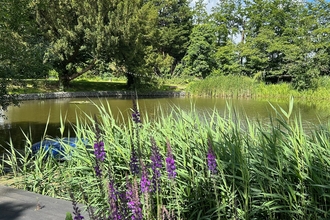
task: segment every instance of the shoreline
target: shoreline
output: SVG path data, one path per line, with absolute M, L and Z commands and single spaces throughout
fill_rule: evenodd
M 32 100 L 51 99 L 70 98 L 75 98 L 96 97 L 116 97 L 120 98 L 125 97 L 130 97 L 135 92 L 131 91 L 97 91 L 93 92 L 63 92 L 41 93 L 37 93 L 23 94 L 17 95 L 17 101 Z M 184 91 L 157 91 L 155 92 L 137 92 L 138 97 L 186 97 L 188 94 Z

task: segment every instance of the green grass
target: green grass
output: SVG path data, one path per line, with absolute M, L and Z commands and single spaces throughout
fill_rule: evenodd
M 86 92 L 99 91 L 120 91 L 126 89 L 126 81 L 103 81 L 99 80 L 95 81 L 91 80 L 75 80 L 70 83 L 70 87 L 65 90 L 68 92 L 78 92 L 82 91 Z M 39 93 L 58 92 L 60 91 L 57 80 L 25 80 L 26 85 L 23 87 L 15 88 L 14 93 L 18 94 Z
M 320 77 L 316 83 L 318 86 L 314 89 L 306 90 L 298 92 L 288 83 L 270 84 L 266 84 L 262 82 L 256 81 L 248 77 L 238 76 L 210 76 L 203 80 L 194 80 L 187 86 L 186 91 L 192 95 L 199 96 L 224 97 L 237 98 L 269 99 L 279 99 L 286 100 L 293 96 L 297 100 L 304 102 L 323 101 L 328 102 L 330 95 L 330 77 Z
M 122 91 L 127 90 L 126 81 L 122 78 L 115 78 L 111 80 L 111 81 L 95 77 L 90 79 L 84 78 L 74 80 L 70 83 L 70 87 L 65 90 L 67 92 L 82 92 L 105 91 Z M 37 93 L 60 92 L 58 80 L 52 79 L 39 79 L 37 80 L 24 80 L 25 85 L 20 87 L 14 86 L 10 86 L 11 93 L 20 94 Z M 151 84 L 147 84 L 138 89 L 144 91 L 175 91 L 184 90 L 186 83 L 181 80 L 163 80 L 159 79 L 159 81 L 153 85 Z
M 129 168 L 132 148 L 139 149 L 140 159 L 148 168 L 150 179 L 152 172 L 150 167 L 151 143 L 150 138 L 154 139 L 163 157 L 163 166 L 161 170 L 161 193 L 155 194 L 150 192 L 147 197 L 139 192 L 142 211 L 150 219 L 161 219 L 162 209 L 175 214 L 175 219 L 325 219 L 329 219 L 330 211 L 329 191 L 330 171 L 330 126 L 326 124 L 312 129 L 308 133 L 303 130 L 300 115 L 291 115 L 294 100 L 291 100 L 288 112 L 280 109 L 275 117 L 270 117 L 270 122 L 252 121 L 236 112 L 229 104 L 224 116 L 216 111 L 199 115 L 192 106 L 191 111 L 185 112 L 173 106 L 172 114 L 164 115 L 162 109 L 155 109 L 156 119 L 150 122 L 147 115 L 142 114 L 143 123 L 138 126 L 130 121 L 124 124 L 115 120 L 111 113 L 112 107 L 108 104 L 97 106 L 99 113 L 96 117 L 92 116 L 86 121 L 82 121 L 77 118 L 78 123 L 74 126 L 76 137 L 88 139 L 92 146 L 97 139 L 97 133 L 104 143 L 106 158 L 104 162 L 98 161 L 103 173 L 102 179 L 96 176 L 93 168 L 97 161 L 92 151 L 79 142 L 77 148 L 73 152 L 67 145 L 67 151 L 71 152 L 70 160 L 60 163 L 55 160 L 44 160 L 42 154 L 29 158 L 17 152 L 12 148 L 5 159 L 5 164 L 10 165 L 15 171 L 15 175 L 23 177 L 19 184 L 23 184 L 25 189 L 47 195 L 69 199 L 68 191 L 73 192 L 76 199 L 98 209 L 99 213 L 109 214 L 108 182 L 114 181 L 118 192 L 127 192 L 127 183 L 139 183 L 141 175 L 132 175 Z M 174 181 L 167 178 L 165 163 L 168 143 L 170 144 L 175 160 L 177 175 Z M 207 164 L 207 153 L 210 146 L 215 151 L 218 173 L 211 176 Z M 30 151 L 31 144 L 27 137 L 26 154 Z M 116 203 L 125 209 L 125 203 L 120 200 Z M 99 131 L 95 132 L 95 124 L 99 125 Z

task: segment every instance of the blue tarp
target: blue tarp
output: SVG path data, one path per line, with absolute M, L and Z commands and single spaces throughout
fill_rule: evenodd
M 51 139 L 47 139 L 33 144 L 32 147 L 32 153 L 35 154 L 41 149 L 45 152 L 47 157 L 49 156 L 53 158 L 61 160 L 66 159 L 65 157 L 67 156 L 65 150 L 64 144 L 71 146 L 72 148 L 76 148 L 76 143 L 77 143 L 79 139 L 75 137 L 71 137 L 73 138 L 64 138 L 60 139 L 58 138 L 53 140 Z M 82 140 L 85 145 L 87 145 L 88 144 L 86 140 Z

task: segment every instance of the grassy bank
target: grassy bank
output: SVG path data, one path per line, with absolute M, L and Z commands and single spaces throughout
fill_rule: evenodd
M 252 79 L 248 77 L 232 76 L 211 76 L 202 80 L 190 77 L 182 78 L 164 79 L 158 78 L 157 82 L 153 86 L 149 85 L 144 88 L 140 88 L 141 91 L 174 91 L 183 90 L 194 96 L 205 96 L 216 97 L 239 98 L 268 99 L 278 99 L 287 100 L 293 96 L 297 101 L 304 102 L 314 101 L 327 103 L 329 101 L 330 93 L 330 77 L 321 77 L 318 81 L 314 83 L 316 85 L 314 89 L 299 91 L 293 89 L 291 85 L 287 83 L 271 84 L 267 84 Z M 84 78 L 79 79 L 71 82 L 71 86 L 65 91 L 72 92 L 115 91 L 122 91 L 126 90 L 126 82 L 125 78 L 102 79 L 102 78 L 95 77 L 90 79 Z M 16 88 L 15 93 L 17 94 L 36 93 L 59 92 L 58 80 L 26 80 L 27 85 L 23 88 Z
M 76 150 L 66 146 L 67 161 L 60 162 L 51 158 L 45 159 L 46 152 L 41 152 L 33 157 L 27 157 L 31 151 L 31 144 L 27 138 L 25 154 L 20 154 L 13 149 L 6 158 L 4 165 L 11 166 L 14 175 L 20 177 L 21 181 L 16 183 L 28 190 L 51 196 L 70 199 L 69 191 L 76 200 L 95 208 L 92 215 L 100 217 L 128 216 L 133 215 L 138 219 L 164 219 L 329 219 L 330 213 L 329 189 L 330 173 L 330 131 L 329 126 L 315 128 L 311 134 L 304 133 L 299 116 L 293 116 L 289 113 L 293 103 L 288 112 L 282 111 L 267 124 L 250 120 L 238 114 L 229 105 L 225 116 L 216 111 L 208 115 L 201 116 L 192 108 L 190 112 L 184 112 L 174 106 L 172 112 L 169 116 L 162 115 L 162 109 L 154 110 L 160 117 L 155 121 L 149 121 L 147 115 L 142 114 L 141 119 L 137 108 L 133 105 L 133 120 L 125 124 L 119 123 L 112 117 L 110 105 L 97 106 L 100 114 L 96 117 L 92 116 L 86 121 L 80 121 L 74 128 L 77 137 L 89 141 L 90 149 L 79 140 Z
M 70 83 L 70 87 L 65 89 L 66 92 L 83 92 L 106 91 L 122 91 L 127 90 L 126 82 L 126 78 L 120 78 L 104 79 L 97 77 L 91 78 L 81 78 L 74 80 Z M 40 79 L 36 80 L 26 80 L 24 81 L 26 85 L 23 87 L 10 86 L 11 93 L 20 94 L 39 93 L 58 92 L 60 91 L 59 84 L 58 80 L 54 79 Z M 183 79 L 171 80 L 165 80 L 159 79 L 156 83 L 143 86 L 137 90 L 146 91 L 170 91 L 181 90 L 185 88 L 186 84 Z

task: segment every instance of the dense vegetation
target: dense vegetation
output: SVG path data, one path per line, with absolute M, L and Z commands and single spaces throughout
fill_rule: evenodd
M 219 0 L 216 6 L 208 13 L 203 0 L 195 1 L 194 7 L 188 0 L 167 1 L 153 0 L 79 0 L 0 0 L 0 23 L 0 104 L 3 109 L 16 100 L 9 94 L 8 86 L 19 91 L 31 79 L 54 77 L 60 81 L 58 86 L 67 91 L 71 81 L 83 75 L 87 78 L 96 75 L 103 77 L 126 77 L 128 89 L 164 80 L 199 78 L 188 86 L 187 91 L 214 96 L 236 96 L 251 97 L 261 95 L 283 95 L 328 97 L 328 77 L 330 69 L 330 3 L 324 0 L 317 0 L 309 2 L 288 0 Z M 93 215 L 115 219 L 115 211 L 122 214 L 127 210 L 133 218 L 141 219 L 140 213 L 147 219 L 322 219 L 329 219 L 329 127 L 316 128 L 307 134 L 302 128 L 301 121 L 282 109 L 280 114 L 268 123 L 254 122 L 240 118 L 229 108 L 228 115 L 222 116 L 216 111 L 202 117 L 194 111 L 187 113 L 175 108 L 170 116 L 160 115 L 158 120 L 151 122 L 144 116 L 142 124 L 137 118 L 137 108 L 133 107 L 135 120 L 127 124 L 120 123 L 113 118 L 109 106 L 96 106 L 101 112 L 96 118 L 90 116 L 89 121 L 79 121 L 74 127 L 76 136 L 95 146 L 87 149 L 81 141 L 74 152 L 66 145 L 70 158 L 63 162 L 44 158 L 45 151 L 31 158 L 31 144 L 27 134 L 25 153 L 17 152 L 13 146 L 0 166 L 1 173 L 5 166 L 11 166 L 14 175 L 19 177 L 24 188 L 40 193 L 69 199 L 68 190 L 74 198 L 96 209 Z M 276 83 L 266 89 L 266 83 Z M 140 167 L 139 173 L 132 165 Z M 283 81 L 291 84 L 277 84 Z
M 187 0 L 168 1 L 150 0 L 98 0 L 92 2 L 88 0 L 77 1 L 65 0 L 54 1 L 24 0 L 2 0 L 0 13 L 1 39 L 0 46 L 1 52 L 0 63 L 2 108 L 11 103 L 10 96 L 2 96 L 8 93 L 7 86 L 8 80 L 19 86 L 19 79 L 47 77 L 50 69 L 58 75 L 61 88 L 66 89 L 71 81 L 85 73 L 112 76 L 126 76 L 128 87 L 154 82 L 153 78 L 167 78 L 193 76 L 204 78 L 209 76 L 230 75 L 246 76 L 265 82 L 276 83 L 280 81 L 290 82 L 297 90 L 316 89 L 315 79 L 329 75 L 330 57 L 330 2 L 323 0 L 317 0 L 308 2 L 287 0 L 232 0 L 220 1 L 208 13 L 203 0 L 194 1 L 194 4 Z
M 133 219 L 307 219 L 329 219 L 330 208 L 329 197 L 330 166 L 329 155 L 329 126 L 319 127 L 312 127 L 308 133 L 303 130 L 299 115 L 291 115 L 293 104 L 291 100 L 288 110 L 280 109 L 279 113 L 268 121 L 253 121 L 238 115 L 229 105 L 224 116 L 215 110 L 202 115 L 193 109 L 188 113 L 174 107 L 171 114 L 167 115 L 162 114 L 162 108 L 156 111 L 159 116 L 157 120 L 149 121 L 147 115 L 139 113 L 136 104 L 132 109 L 132 119 L 124 124 L 115 120 L 111 113 L 110 104 L 96 107 L 100 110 L 97 117 L 90 116 L 88 120 L 79 120 L 74 129 L 79 140 L 77 148 L 73 149 L 65 144 L 65 161 L 60 162 L 49 157 L 45 159 L 47 152 L 41 151 L 31 158 L 31 143 L 27 136 L 25 153 L 21 153 L 12 146 L 0 169 L 9 165 L 18 179 L 14 182 L 28 190 L 47 195 L 79 201 L 92 208 L 90 214 L 93 219 L 119 219 L 124 216 Z M 69 206 L 63 213 L 63 217 L 72 210 Z M 79 214 L 75 208 L 74 216 L 78 219 Z M 84 146 L 87 139 L 90 147 Z

